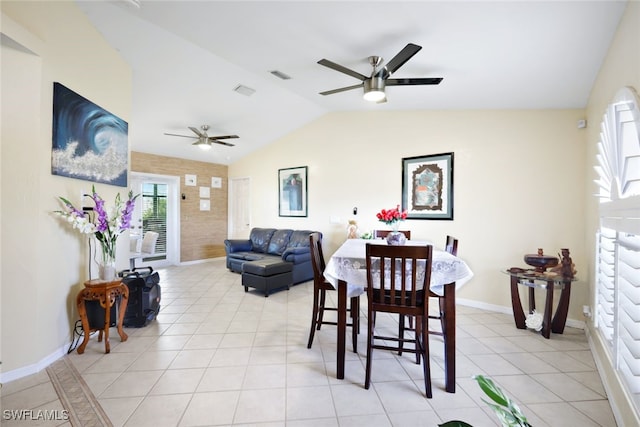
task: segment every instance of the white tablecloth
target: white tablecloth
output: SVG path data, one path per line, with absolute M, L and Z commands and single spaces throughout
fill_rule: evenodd
M 328 282 L 337 288 L 339 279 L 347 282 L 347 297 L 353 297 L 362 294 L 366 285 L 366 243 L 379 244 L 387 244 L 384 239 L 369 240 L 359 239 L 347 239 L 332 256 L 326 266 L 324 275 Z M 433 255 L 430 290 L 439 295 L 443 295 L 445 285 L 455 282 L 457 290 L 473 277 L 473 273 L 463 260 L 447 252 L 433 247 Z M 407 240 L 406 245 L 423 245 L 431 243 L 424 241 Z

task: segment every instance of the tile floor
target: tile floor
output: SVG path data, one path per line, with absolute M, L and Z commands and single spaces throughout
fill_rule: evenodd
M 227 272 L 223 259 L 205 263 L 161 269 L 162 309 L 157 321 L 141 329 L 128 328 L 129 340 L 122 344 L 117 334 L 112 332 L 111 353 L 105 356 L 103 345 L 93 336 L 83 356 L 74 352 L 68 356 L 115 426 L 152 427 L 173 426 L 434 426 L 451 419 L 465 420 L 475 427 L 500 425 L 496 417 L 482 400 L 484 396 L 471 376 L 478 373 L 491 377 L 519 405 L 533 426 L 616 426 L 583 331 L 570 328 L 548 340 L 535 333 L 516 329 L 511 316 L 458 306 L 457 393 L 445 393 L 441 337 L 431 337 L 433 399 L 423 398 L 422 369 L 413 363 L 411 354 L 399 356 L 382 350 L 375 353 L 372 389 L 364 390 L 365 334 L 361 332 L 358 355 L 352 352 L 348 342 L 345 380 L 335 379 L 335 328 L 327 326 L 317 333 L 312 350 L 306 348 L 311 309 L 312 284 L 302 284 L 266 297 L 254 292 L 245 293 L 238 274 Z M 45 372 L 3 385 L 2 398 L 5 405 L 17 402 L 24 408 L 59 409 L 63 408 Z M 379 325 L 393 327 L 394 318 L 378 318 Z M 63 423 L 47 422 L 36 425 L 70 425 Z M 27 426 L 25 421 L 14 425 Z

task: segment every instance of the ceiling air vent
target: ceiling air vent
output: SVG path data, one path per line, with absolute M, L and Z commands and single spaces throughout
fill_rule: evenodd
M 254 94 L 255 93 L 255 89 L 239 84 L 233 90 L 238 93 L 246 96 L 250 96 Z
M 270 71 L 271 74 L 283 80 L 288 80 L 292 78 L 288 75 L 282 72 L 277 70 L 272 70 L 274 71 Z

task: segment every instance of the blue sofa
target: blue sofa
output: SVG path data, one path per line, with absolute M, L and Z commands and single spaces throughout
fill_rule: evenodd
M 250 233 L 249 239 L 225 239 L 226 262 L 227 268 L 231 271 L 243 274 L 243 285 L 246 274 L 249 282 L 257 275 L 267 275 L 271 272 L 277 272 L 281 275 L 278 284 L 283 286 L 285 282 L 290 281 L 287 285 L 308 281 L 313 279 L 309 242 L 309 235 L 314 231 L 306 230 L 276 229 L 269 228 L 253 228 Z M 288 270 L 290 265 L 290 276 L 282 276 Z

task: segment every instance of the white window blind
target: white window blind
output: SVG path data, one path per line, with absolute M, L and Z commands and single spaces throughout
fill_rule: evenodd
M 640 412 L 640 139 L 639 111 L 637 96 L 631 88 L 623 88 L 605 112 L 602 122 L 596 169 L 599 177 L 596 183 L 598 187 L 600 227 L 597 233 L 595 284 L 595 312 L 594 325 L 606 344 L 621 384 L 635 405 L 636 412 Z
M 619 348 L 618 367 L 623 374 L 631 393 L 635 394 L 635 400 L 637 405 L 640 392 L 640 236 L 620 234 L 617 240 L 617 262 L 616 275 L 620 294 L 619 303 Z
M 602 334 L 611 348 L 613 348 L 614 336 L 614 327 L 615 289 L 614 283 L 615 279 L 615 231 L 607 228 L 601 228 L 599 232 L 597 255 L 598 260 L 596 276 L 597 286 L 596 304 L 596 326 L 600 328 Z
M 163 258 L 167 248 L 167 197 L 168 185 L 155 183 L 143 183 L 142 199 L 143 233 L 147 231 L 153 231 L 159 233 L 156 248 L 156 256 L 153 258 Z

